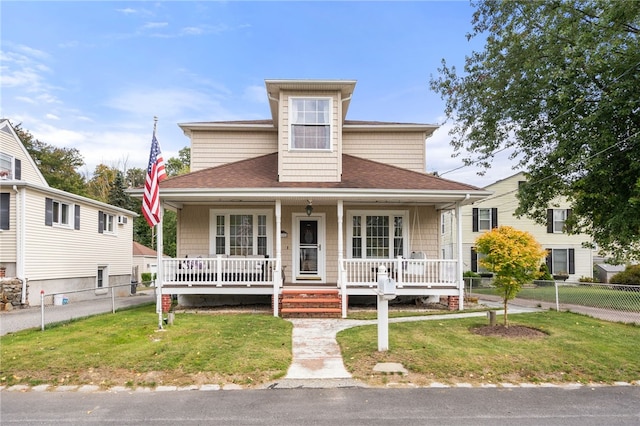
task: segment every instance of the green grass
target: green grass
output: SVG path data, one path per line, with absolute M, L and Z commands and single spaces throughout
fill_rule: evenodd
M 164 384 L 182 385 L 200 381 L 206 383 L 240 383 L 246 385 L 283 377 L 291 361 L 291 323 L 269 315 L 253 314 L 227 314 L 223 315 L 179 314 L 174 324 L 158 332 L 155 306 L 151 305 L 111 314 L 101 315 L 56 326 L 45 331 L 25 331 L 0 337 L 0 383 L 8 385 L 19 383 L 33 384 L 96 384 L 104 386 L 124 385 L 153 386 Z
M 497 383 L 506 382 L 599 382 L 632 381 L 640 379 L 640 359 L 636 356 L 640 339 L 640 327 L 602 321 L 575 314 L 549 311 L 540 313 L 511 315 L 511 325 L 524 325 L 544 331 L 548 337 L 533 339 L 521 338 L 485 337 L 469 332 L 471 328 L 488 324 L 486 319 L 478 318 L 389 324 L 389 352 L 377 352 L 377 326 L 367 326 L 348 329 L 339 333 L 338 338 L 346 367 L 357 378 L 376 381 L 382 379 L 373 377 L 370 373 L 377 362 L 400 362 L 412 373 L 408 379 L 419 385 L 435 381 L 444 383 L 467 382 Z
M 567 304 L 574 304 L 606 309 L 613 309 L 628 312 L 640 312 L 640 293 L 595 286 L 561 286 L 558 290 L 560 303 Z M 555 286 L 544 286 L 535 288 L 527 287 L 522 289 L 516 297 L 544 302 L 555 303 Z M 495 289 L 491 288 L 474 288 L 472 293 L 483 294 L 496 294 Z
M 175 324 L 158 332 L 155 307 L 151 305 L 61 324 L 43 331 L 24 331 L 0 337 L 0 385 L 25 384 L 93 384 L 103 386 L 142 386 L 237 383 L 247 387 L 275 380 L 284 376 L 291 362 L 291 322 L 265 314 L 194 314 L 184 313 L 176 314 Z M 389 324 L 390 351 L 377 352 L 377 325 L 363 326 L 342 331 L 338 336 L 345 364 L 355 377 L 376 385 L 390 379 L 372 374 L 376 362 L 400 362 L 411 372 L 407 378 L 393 377 L 393 381 L 406 380 L 416 384 L 468 382 L 474 383 L 529 382 L 611 382 L 640 380 L 640 359 L 637 355 L 640 327 L 602 321 L 571 313 L 549 311 L 540 313 L 511 315 L 511 324 L 529 326 L 545 332 L 547 337 L 535 339 L 513 339 L 480 336 L 470 332 L 471 328 L 488 324 L 486 318 L 436 320 Z M 375 309 L 369 313 L 375 318 Z

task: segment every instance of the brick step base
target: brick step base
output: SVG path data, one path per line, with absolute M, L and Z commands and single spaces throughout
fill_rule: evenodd
M 337 289 L 284 289 L 279 299 L 280 308 L 279 310 L 283 318 L 340 318 L 342 313 L 341 304 L 341 300 Z

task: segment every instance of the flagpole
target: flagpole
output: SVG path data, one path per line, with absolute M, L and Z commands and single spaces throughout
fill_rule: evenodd
M 158 328 L 163 330 L 162 291 L 164 277 L 162 272 L 163 268 L 162 261 L 163 246 L 162 225 L 163 216 L 162 207 L 160 208 L 159 223 L 155 225 L 156 243 L 156 253 L 157 257 L 156 264 L 157 265 L 156 272 L 156 310 L 158 314 Z M 154 115 L 153 138 L 157 137 L 156 136 L 158 117 Z M 152 236 L 154 232 L 154 228 L 152 228 Z

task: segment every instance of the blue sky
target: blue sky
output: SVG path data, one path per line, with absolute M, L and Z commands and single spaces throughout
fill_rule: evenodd
M 444 102 L 428 88 L 429 77 L 435 74 L 442 58 L 461 69 L 465 55 L 482 48 L 479 40 L 467 41 L 473 9 L 467 1 L 364 2 L 356 1 L 329 2 L 165 1 L 71 1 L 5 1 L 0 2 L 1 24 L 1 86 L 0 115 L 21 125 L 44 143 L 77 148 L 87 163 L 82 172 L 89 175 L 100 162 L 117 168 L 146 167 L 153 126 L 153 116 L 159 117 L 157 134 L 165 159 L 174 156 L 190 142 L 177 125 L 181 122 L 271 118 L 264 86 L 265 79 L 345 79 L 358 81 L 346 118 L 351 119 L 443 124 Z M 443 126 L 427 143 L 427 171 L 446 172 L 461 165 L 449 145 L 448 126 Z M 508 160 L 498 158 L 494 167 L 482 178 L 469 166 L 447 174 L 443 177 L 482 186 L 512 174 Z

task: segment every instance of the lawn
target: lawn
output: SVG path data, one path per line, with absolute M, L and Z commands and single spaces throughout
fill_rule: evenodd
M 153 387 L 161 385 L 220 384 L 236 383 L 248 388 L 284 377 L 291 362 L 291 341 L 292 323 L 263 313 L 177 314 L 175 324 L 158 332 L 155 307 L 150 305 L 111 314 L 101 315 L 48 328 L 44 331 L 30 330 L 0 337 L 0 385 L 37 384 L 68 385 L 93 384 L 106 388 L 114 386 Z M 602 321 L 571 313 L 550 311 L 540 313 L 511 315 L 511 323 L 530 326 L 543 331 L 548 336 L 537 339 L 511 339 L 479 336 L 470 332 L 471 328 L 488 324 L 486 318 L 436 320 L 389 324 L 390 351 L 377 352 L 377 329 L 375 325 L 352 328 L 339 333 L 338 338 L 346 368 L 357 378 L 374 385 L 402 381 L 424 386 L 434 382 L 448 383 L 591 382 L 640 381 L 640 360 L 637 346 L 640 339 L 640 327 Z M 399 362 L 411 372 L 407 377 L 373 375 L 372 370 L 377 362 Z
M 178 314 L 174 325 L 158 331 L 154 304 L 142 307 L 93 317 L 64 324 L 42 331 L 25 331 L 0 337 L 0 383 L 7 385 L 22 383 L 33 385 L 42 384 L 92 384 L 104 387 L 119 386 L 142 386 L 237 383 L 246 386 L 271 380 L 284 376 L 291 361 L 291 323 L 267 314 Z
M 405 382 L 422 385 L 438 382 L 449 384 L 456 383 L 486 383 L 555 382 L 608 383 L 640 380 L 640 359 L 637 355 L 640 338 L 640 327 L 603 321 L 572 313 L 550 311 L 538 313 L 511 315 L 511 325 L 523 325 L 543 331 L 547 336 L 538 339 L 486 337 L 469 332 L 472 328 L 487 325 L 487 319 L 481 318 L 389 324 L 389 352 L 377 352 L 377 326 L 356 327 L 340 332 L 338 338 L 346 367 L 354 377 L 375 384 L 383 384 L 388 381 Z M 373 375 L 372 370 L 377 362 L 399 362 L 411 373 L 406 377 Z

